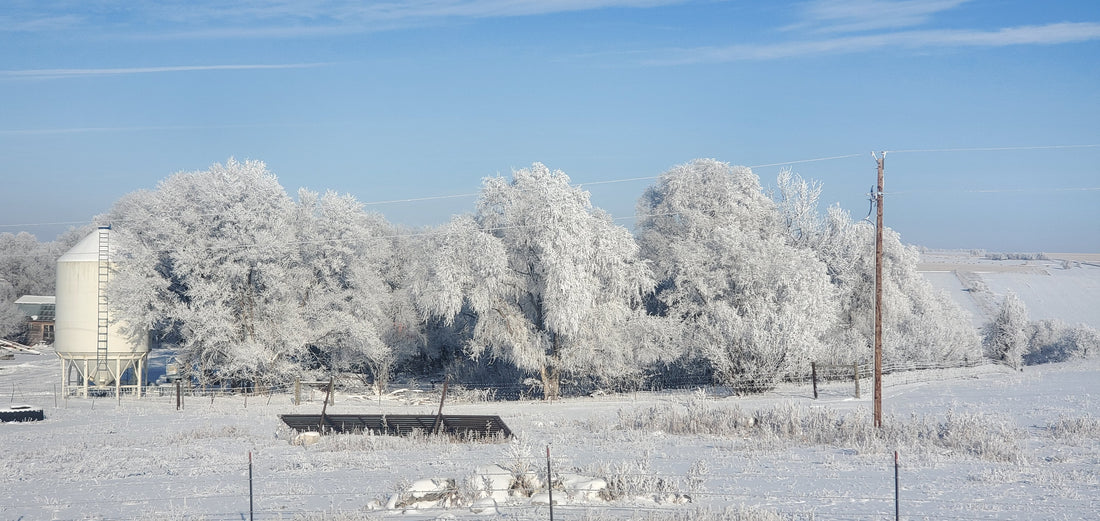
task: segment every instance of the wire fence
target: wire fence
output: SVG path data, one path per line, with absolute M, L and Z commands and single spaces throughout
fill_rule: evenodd
M 648 519 L 672 519 L 675 513 L 685 514 L 732 505 L 756 504 L 750 511 L 778 514 L 781 519 L 874 520 L 887 519 L 898 506 L 906 519 L 975 520 L 1028 519 L 1060 519 L 1100 511 L 1100 498 L 1088 494 L 1036 498 L 1031 500 L 983 498 L 977 503 L 961 502 L 957 499 L 930 497 L 920 475 L 901 466 L 901 492 L 894 496 L 888 465 L 878 465 L 879 483 L 863 481 L 860 492 L 844 493 L 835 492 L 850 476 L 818 476 L 801 492 L 761 489 L 762 480 L 779 484 L 791 479 L 779 472 L 750 471 L 713 474 L 694 480 L 682 475 L 650 472 L 623 472 L 601 479 L 603 488 L 595 490 L 586 484 L 572 486 L 561 481 L 561 473 L 573 470 L 555 463 L 550 467 L 558 519 L 639 519 L 639 515 L 653 514 Z M 137 483 L 86 483 L 79 487 L 81 499 L 42 496 L 0 499 L 0 512 L 27 511 L 141 512 L 135 515 L 94 515 L 95 519 L 261 520 L 312 519 L 451 519 L 468 515 L 479 499 L 501 498 L 485 509 L 510 519 L 547 519 L 546 473 L 536 472 L 536 486 L 524 492 L 514 487 L 494 487 L 450 480 L 434 491 L 360 489 L 324 490 L 333 482 L 317 482 L 315 477 L 267 471 L 262 460 L 253 480 L 245 463 L 217 465 L 233 479 L 222 478 L 204 485 L 173 487 L 174 478 L 143 478 Z M 707 519 L 768 520 L 775 517 L 725 517 L 718 515 Z M 540 458 L 531 458 L 532 467 L 539 468 Z M 631 481 L 628 489 L 615 481 Z M 1023 479 L 1015 485 L 1030 485 Z
M 824 363 L 811 365 L 801 370 L 789 372 L 764 385 L 758 380 L 749 379 L 718 382 L 713 375 L 680 375 L 643 378 L 637 381 L 599 385 L 563 383 L 563 398 L 587 397 L 593 399 L 617 400 L 649 392 L 700 390 L 715 397 L 769 393 L 813 396 L 813 387 L 818 383 L 850 382 L 865 393 L 869 391 L 868 383 L 874 378 L 873 362 L 861 361 L 848 364 Z M 143 386 L 139 393 L 145 397 L 189 400 L 237 397 L 252 401 L 290 398 L 295 403 L 310 403 L 324 400 L 329 380 L 295 379 L 281 384 L 237 386 L 221 385 L 199 385 L 184 380 Z M 333 378 L 333 395 L 329 400 L 397 400 L 408 404 L 439 403 L 443 380 L 420 379 L 392 382 L 380 390 L 355 376 Z M 525 382 L 475 381 L 450 381 L 450 402 L 485 402 L 501 400 L 545 399 L 540 382 L 528 378 Z M 0 373 L 0 398 L 6 391 L 10 402 L 47 396 L 57 400 L 84 396 L 80 382 L 62 382 L 62 378 L 52 379 L 37 373 Z M 939 361 L 912 361 L 883 363 L 882 374 L 889 377 L 882 384 L 887 387 L 936 380 L 936 371 L 967 369 L 1001 364 L 994 360 L 982 358 Z M 91 398 L 119 398 L 113 385 L 89 386 L 88 393 Z M 136 390 L 131 386 L 122 390 L 124 396 L 136 397 Z

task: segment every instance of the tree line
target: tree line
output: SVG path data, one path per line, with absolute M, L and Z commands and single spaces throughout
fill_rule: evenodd
M 752 391 L 770 389 L 787 374 L 804 371 L 811 362 L 850 363 L 870 356 L 873 330 L 874 228 L 835 206 L 819 212 L 820 185 L 786 170 L 769 193 L 750 169 L 708 159 L 696 160 L 665 171 L 639 198 L 633 233 L 591 203 L 587 192 L 572 184 L 566 174 L 537 163 L 506 176 L 485 178 L 473 209 L 440 226 L 416 229 L 393 225 L 349 195 L 301 190 L 292 198 L 262 162 L 229 160 L 203 171 L 174 174 L 153 189 L 128 193 L 96 221 L 111 224 L 117 252 L 110 287 L 111 304 L 136 335 L 152 330 L 175 350 L 177 359 L 203 382 L 277 383 L 300 374 L 355 374 L 381 389 L 396 374 L 418 377 L 449 374 L 488 384 L 531 383 L 546 397 L 598 388 L 636 388 L 679 377 Z M 884 357 L 891 361 L 938 361 L 981 357 L 980 339 L 960 308 L 916 273 L 918 252 L 889 228 L 885 230 Z

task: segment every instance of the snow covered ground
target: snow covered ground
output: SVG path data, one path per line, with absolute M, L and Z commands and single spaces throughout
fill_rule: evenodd
M 919 269 L 924 277 L 938 288 L 944 290 L 969 313 L 976 327 L 986 323 L 997 310 L 1004 295 L 1010 291 L 1016 293 L 1026 306 L 1031 320 L 1048 319 L 1059 319 L 1070 325 L 1084 324 L 1100 329 L 1100 255 L 1078 254 L 1047 254 L 1048 260 L 989 260 L 964 252 L 936 252 L 922 254 Z
M 0 519 L 249 519 L 249 452 L 253 460 L 254 519 L 548 519 L 544 485 L 547 445 L 555 478 L 555 519 L 891 519 L 894 514 L 894 450 L 899 450 L 902 519 L 971 520 L 1095 519 L 1100 507 L 1100 360 L 1032 367 L 1020 373 L 996 365 L 887 375 L 884 389 L 885 434 L 878 436 L 870 425 L 870 384 L 864 380 L 862 399 L 855 399 L 851 382 L 823 385 L 816 401 L 808 385 L 790 385 L 761 396 L 729 397 L 716 390 L 574 398 L 551 403 L 524 401 L 493 403 L 470 401 L 447 403 L 448 414 L 499 414 L 518 436 L 510 441 L 462 442 L 428 436 L 398 438 L 364 435 L 328 435 L 311 445 L 293 445 L 294 434 L 277 419 L 280 413 L 320 413 L 321 395 L 294 407 L 290 395 L 190 397 L 178 411 L 175 396 L 66 398 L 56 395 L 59 361 L 48 351 L 41 355 L 21 354 L 0 363 L 0 388 L 9 402 L 44 408 L 45 422 L 0 424 Z M 419 393 L 372 396 L 338 393 L 329 413 L 435 413 L 438 395 Z M 516 476 L 525 476 L 529 490 L 512 490 Z

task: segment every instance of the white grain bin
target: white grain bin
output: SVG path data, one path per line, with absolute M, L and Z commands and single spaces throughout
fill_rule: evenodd
M 58 259 L 56 292 L 55 349 L 61 360 L 63 389 L 66 393 L 71 383 L 77 383 L 86 397 L 89 387 L 100 388 L 112 386 L 116 394 L 130 389 L 140 395 L 149 349 L 148 334 L 144 332 L 128 335 L 107 301 L 106 286 L 111 276 L 111 231 L 109 227 L 103 227 L 91 233 Z M 132 376 L 135 384 L 123 385 L 123 375 Z

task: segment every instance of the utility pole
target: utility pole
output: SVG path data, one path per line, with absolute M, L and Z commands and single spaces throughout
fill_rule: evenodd
M 874 392 L 873 403 L 874 427 L 882 428 L 882 309 L 883 287 L 883 226 L 884 172 L 884 165 L 886 152 L 883 150 L 881 158 L 872 153 L 877 163 L 877 188 L 875 196 L 876 204 L 876 226 L 875 289 L 874 352 Z

